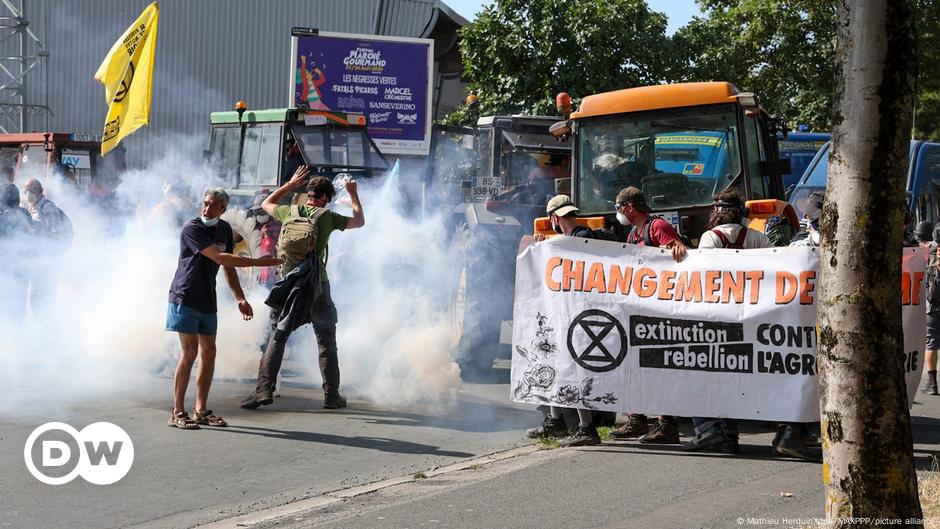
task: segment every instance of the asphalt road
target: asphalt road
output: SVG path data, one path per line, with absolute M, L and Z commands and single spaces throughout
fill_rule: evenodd
M 33 479 L 24 465 L 23 448 L 28 434 L 46 418 L 25 418 L 0 423 L 0 527 L 142 527 L 177 528 L 217 522 L 215 527 L 349 527 L 375 528 L 454 527 L 745 527 L 749 518 L 804 519 L 822 515 L 823 502 L 820 465 L 772 458 L 769 454 L 770 429 L 750 423 L 742 436 L 742 456 L 684 454 L 673 447 L 646 447 L 632 441 L 578 449 L 530 450 L 522 432 L 540 417 L 528 407 L 509 404 L 507 384 L 464 385 L 455 404 L 392 408 L 355 399 L 346 410 L 322 410 L 319 392 L 309 388 L 288 388 L 272 408 L 247 412 L 236 407 L 248 386 L 237 383 L 218 383 L 213 388 L 214 406 L 230 420 L 231 428 L 184 432 L 166 427 L 166 402 L 101 402 L 70 411 L 68 422 L 78 428 L 99 420 L 123 426 L 133 440 L 136 454 L 131 472 L 115 485 L 95 486 L 78 479 L 66 485 L 50 486 Z M 913 409 L 918 466 L 928 468 L 940 442 L 940 397 L 919 397 Z M 481 455 L 508 450 L 500 461 L 478 458 L 455 469 L 446 467 Z M 417 473 L 425 473 L 429 479 L 411 479 Z M 253 515 L 250 525 L 238 516 Z
M 80 409 L 63 410 L 65 419 L 47 414 L 0 421 L 0 527 L 31 528 L 188 527 L 355 485 L 413 473 L 485 453 L 511 448 L 525 441 L 519 433 L 539 418 L 529 407 L 509 404 L 507 384 L 464 385 L 455 404 L 447 406 L 427 405 L 395 409 L 355 399 L 354 387 L 347 392 L 351 406 L 341 410 L 322 410 L 322 392 L 311 387 L 283 389 L 274 405 L 257 411 L 241 410 L 237 405 L 251 386 L 245 383 L 216 383 L 212 390 L 212 407 L 229 421 L 230 428 L 182 431 L 166 427 L 168 401 L 137 402 L 106 400 L 84 404 Z M 120 482 L 105 486 L 92 485 L 80 479 L 58 486 L 43 485 L 28 473 L 22 452 L 31 430 L 49 420 L 63 420 L 78 429 L 97 421 L 113 422 L 126 430 L 133 442 L 135 457 L 132 469 Z

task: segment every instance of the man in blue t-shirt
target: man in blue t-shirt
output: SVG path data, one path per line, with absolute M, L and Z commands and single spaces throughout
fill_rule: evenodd
M 224 189 L 207 189 L 202 206 L 202 216 L 191 220 L 183 225 L 180 237 L 180 252 L 178 266 L 170 288 L 166 324 L 166 330 L 179 333 L 182 352 L 174 377 L 174 404 L 168 426 L 184 429 L 198 429 L 200 425 L 227 426 L 226 422 L 207 408 L 207 399 L 213 375 L 216 351 L 217 309 L 216 290 L 216 277 L 220 266 L 224 268 L 225 278 L 237 301 L 239 310 L 246 321 L 252 319 L 253 311 L 242 290 L 235 267 L 272 266 L 281 264 L 282 260 L 270 257 L 248 258 L 232 254 L 234 245 L 231 225 L 219 219 L 227 207 L 229 198 Z M 184 402 L 192 367 L 198 353 L 200 360 L 196 381 L 196 402 L 192 419 L 186 412 Z

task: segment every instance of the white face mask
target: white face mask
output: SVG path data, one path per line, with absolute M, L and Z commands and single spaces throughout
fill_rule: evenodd
M 630 224 L 629 220 L 628 219 L 624 214 L 619 211 L 617 211 L 616 215 L 617 221 L 621 224 L 625 226 Z
M 39 195 L 32 191 L 26 191 L 25 194 L 25 198 L 27 203 L 31 205 L 35 204 L 39 199 Z
M 218 223 L 219 219 L 220 218 L 207 219 L 207 218 L 203 216 L 201 217 L 200 217 L 203 223 L 208 227 L 213 227 Z
M 270 216 L 268 215 L 259 215 L 257 216 L 256 217 L 256 223 L 260 224 L 264 224 L 268 222 L 270 220 Z

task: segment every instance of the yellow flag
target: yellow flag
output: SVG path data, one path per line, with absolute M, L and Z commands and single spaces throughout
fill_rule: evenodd
M 141 126 L 149 124 L 154 56 L 156 46 L 159 6 L 154 2 L 147 7 L 137 19 L 115 43 L 95 74 L 95 79 L 104 84 L 106 100 L 109 106 L 108 114 L 105 122 L 101 150 L 102 156 L 116 147 L 121 140 Z

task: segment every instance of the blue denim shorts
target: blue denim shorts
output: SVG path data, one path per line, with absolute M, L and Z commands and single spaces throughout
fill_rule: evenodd
M 204 313 L 183 305 L 168 303 L 166 322 L 166 330 L 174 332 L 189 334 L 212 335 L 216 335 L 217 331 L 217 314 L 213 313 Z

